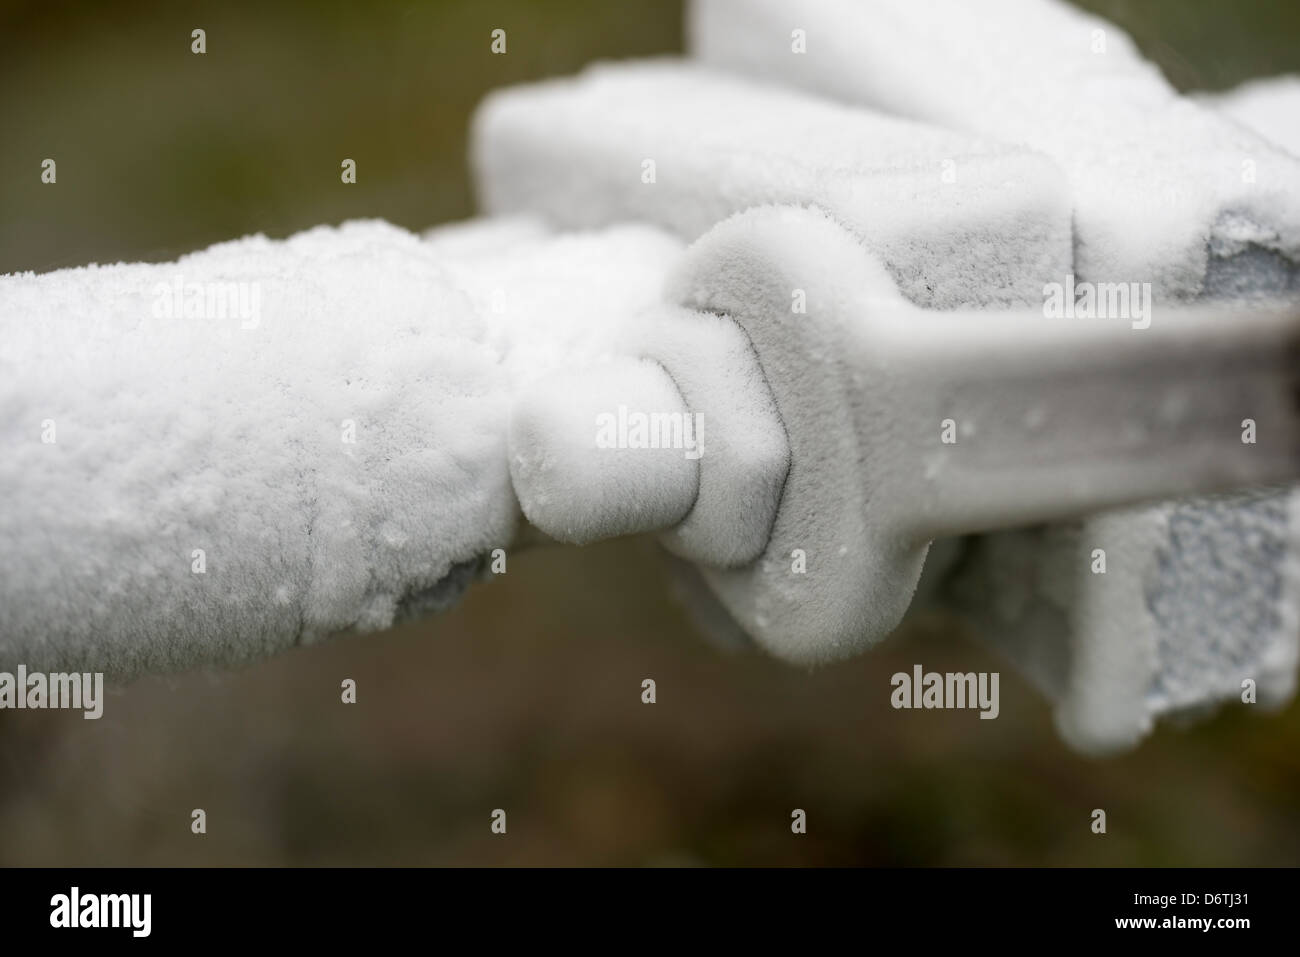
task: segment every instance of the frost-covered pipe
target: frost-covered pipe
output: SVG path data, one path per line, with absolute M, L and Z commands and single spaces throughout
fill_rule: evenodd
M 127 674 L 251 660 L 346 629 L 372 630 L 454 602 L 492 551 L 510 546 L 520 519 L 505 452 L 512 395 L 535 377 L 610 355 L 612 338 L 660 299 L 661 280 L 681 244 L 647 227 L 551 238 L 529 223 L 474 224 L 427 240 L 380 222 L 314 229 L 277 243 L 258 236 L 217 246 L 170 263 L 97 266 L 0 278 L 0 667 L 81 668 Z
M 653 222 L 691 241 L 730 215 L 763 205 L 813 205 L 829 213 L 856 235 L 882 263 L 906 299 L 927 308 L 1024 305 L 1041 301 L 1043 283 L 1062 279 L 1072 260 L 1071 213 L 1066 182 L 1056 164 L 1033 152 L 739 78 L 688 61 L 663 59 L 594 65 L 577 75 L 493 91 L 475 113 L 472 130 L 472 158 L 480 201 L 488 214 L 537 214 L 561 229 L 586 228 L 624 221 Z
M 688 18 L 691 49 L 703 62 L 859 105 L 1038 150 L 1065 170 L 1075 230 L 1074 271 L 1083 282 L 1151 282 L 1156 300 L 1290 295 L 1300 289 L 1300 156 L 1294 147 L 1296 80 L 1276 80 L 1196 102 L 1180 96 L 1119 27 L 1059 0 L 1016 0 L 854 3 L 849 0 L 693 0 Z M 1259 699 L 1284 700 L 1294 687 L 1300 631 L 1300 492 L 1276 488 L 1238 497 L 1179 501 L 1087 521 L 1080 527 L 1013 531 L 975 545 L 954 588 L 963 611 L 984 623 L 983 636 L 1033 675 L 1057 705 L 1058 725 L 1073 744 L 1095 750 L 1130 746 L 1164 713 L 1204 710 L 1258 685 Z
M 1300 282 L 1300 163 L 1258 135 L 1180 96 L 1118 26 L 1062 0 L 932 0 L 926 3 L 902 0 L 692 0 L 688 9 L 689 47 L 707 65 L 802 88 L 848 103 L 1037 151 L 1064 170 L 1074 211 L 1075 273 L 1089 282 L 1152 282 L 1158 300 L 1189 299 L 1211 290 L 1294 292 Z
M 796 662 L 833 658 L 885 636 L 907 607 L 930 538 L 1164 495 L 1293 477 L 1299 472 L 1295 358 L 1300 315 L 1261 308 L 1229 326 L 1196 309 L 1154 313 L 1149 329 L 1052 319 L 1022 311 L 969 317 L 914 308 L 852 234 L 814 209 L 755 209 L 718 225 L 683 255 L 677 241 L 644 226 L 548 237 L 511 223 L 482 223 L 424 240 L 376 222 L 308 232 L 277 244 L 259 237 L 219 246 L 171 264 L 98 267 L 0 279 L 0 405 L 8 454 L 0 463 L 0 656 L 4 662 L 128 673 L 258 657 L 347 628 L 370 629 L 453 602 L 484 557 L 514 541 L 520 512 L 553 537 L 579 542 L 650 530 L 695 563 L 741 625 L 773 652 Z M 1241 448 L 1237 418 L 1253 415 L 1263 440 Z M 806 312 L 790 312 L 791 288 L 806 291 Z M 662 431 L 634 438 L 634 416 Z
M 812 662 L 845 655 L 889 634 L 907 608 L 931 537 L 1067 516 L 1154 496 L 1286 479 L 1300 471 L 1300 411 L 1295 400 L 1300 369 L 1300 311 L 1292 305 L 1243 312 L 1230 323 L 1221 321 L 1226 307 L 1157 308 L 1147 328 L 1113 320 L 1049 318 L 1041 311 L 958 313 L 922 312 L 904 302 L 881 267 L 848 232 L 816 210 L 766 209 L 743 214 L 719 225 L 688 250 L 669 283 L 676 302 L 736 318 L 754 344 L 790 440 L 792 462 L 770 541 L 761 559 L 746 568 L 703 570 L 724 603 L 758 641 L 784 658 Z M 807 290 L 807 314 L 791 313 L 790 289 Z M 1243 442 L 1244 419 L 1264 428 Z

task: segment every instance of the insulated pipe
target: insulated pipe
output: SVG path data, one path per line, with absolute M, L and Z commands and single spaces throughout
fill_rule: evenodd
M 92 670 L 119 677 L 252 661 L 344 631 L 370 631 L 447 607 L 514 546 L 522 526 L 508 466 L 506 436 L 512 396 L 545 374 L 619 355 L 612 341 L 660 298 L 663 276 L 682 246 L 656 230 L 632 225 L 557 237 L 502 221 L 482 221 L 425 239 L 379 221 L 316 228 L 279 242 L 251 236 L 159 264 L 118 264 L 0 277 L 0 671 Z
M 346 628 L 371 629 L 454 602 L 484 556 L 514 539 L 519 508 L 552 536 L 576 542 L 657 529 L 670 549 L 695 562 L 730 612 L 761 644 L 790 661 L 818 661 L 849 653 L 888 634 L 908 605 L 931 537 L 1067 515 L 1159 495 L 1294 478 L 1297 463 L 1296 348 L 1300 319 L 1292 309 L 1259 309 L 1228 325 L 1206 310 L 1158 311 L 1144 330 L 1099 320 L 1051 320 L 1024 312 L 965 317 L 922 311 L 903 302 L 882 266 L 841 226 L 815 210 L 767 207 L 724 221 L 683 254 L 663 235 L 631 229 L 539 240 L 507 254 L 452 255 L 381 223 L 309 232 L 282 243 L 251 239 L 157 266 L 114 266 L 0 280 L 0 396 L 8 455 L 0 463 L 0 659 L 127 673 L 254 658 Z M 676 417 L 680 447 L 637 448 L 630 413 Z M 191 284 L 261 305 L 219 317 L 188 314 Z M 1256 422 L 1257 445 L 1241 444 L 1240 421 Z M 807 313 L 791 312 L 793 289 L 806 293 Z
M 605 362 L 578 377 L 564 372 L 539 381 L 515 403 L 509 434 L 511 476 L 524 513 L 535 527 L 560 542 L 581 545 L 602 538 L 652 531 L 678 524 L 694 505 L 699 489 L 699 460 L 703 435 L 668 374 L 653 361 L 624 358 Z
M 929 541 L 937 537 L 1064 518 L 1149 499 L 1292 479 L 1300 474 L 1300 313 L 1294 306 L 1259 307 L 1224 323 L 1222 305 L 1157 309 L 1146 321 L 1048 318 L 1043 311 L 980 312 L 977 316 L 922 311 L 904 301 L 880 265 L 841 227 L 817 211 L 779 207 L 749 211 L 719 225 L 690 248 L 670 279 L 671 295 L 684 306 L 727 315 L 738 323 L 752 344 L 790 441 L 791 464 L 763 555 L 743 568 L 705 568 L 705 576 L 740 623 L 771 652 L 796 662 L 815 662 L 852 653 L 892 632 L 910 602 Z M 533 433 L 532 441 L 563 449 L 572 439 L 558 431 Z M 807 291 L 807 314 L 791 314 L 793 289 Z M 791 571 L 801 554 L 810 573 Z

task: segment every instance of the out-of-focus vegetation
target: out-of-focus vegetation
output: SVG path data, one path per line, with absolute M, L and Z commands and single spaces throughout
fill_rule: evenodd
M 346 637 L 238 672 L 143 680 L 112 694 L 100 722 L 54 712 L 0 712 L 0 864 L 662 863 L 1099 864 L 1295 864 L 1300 858 L 1300 706 L 1274 717 L 1232 708 L 1186 733 L 1163 729 L 1132 755 L 1101 762 L 1077 757 L 1056 741 L 1046 704 L 1009 670 L 961 637 L 958 622 L 923 616 L 875 653 L 809 675 L 754 653 L 726 654 L 700 640 L 673 602 L 653 543 L 642 540 L 514 555 L 507 576 L 476 588 L 451 614 L 379 635 Z M 252 231 L 281 236 L 315 224 L 373 215 L 416 229 L 474 212 L 464 155 L 470 110 L 491 87 L 577 69 L 590 60 L 679 50 L 682 16 L 676 0 L 457 0 L 440 3 L 154 2 L 17 4 L 0 12 L 0 271 L 139 259 L 159 260 Z M 1300 70 L 1300 7 L 1291 0 L 1090 0 L 1086 5 L 1124 24 L 1182 87 L 1221 88 L 1253 76 Z M 974 712 L 897 712 L 888 707 L 889 676 L 918 662 L 933 670 L 1002 670 L 1000 719 L 980 722 Z M 491 56 L 487 38 L 494 27 L 508 29 L 508 55 Z M 508 836 L 490 835 L 489 814 L 498 806 L 509 812 Z M 57 158 L 58 185 L 39 183 L 42 158 Z M 190 834 L 190 809 L 207 810 L 208 835 Z M 1107 809 L 1109 834 L 1090 833 L 1090 810 Z M 358 184 L 340 184 L 339 162 L 357 159 Z M 808 835 L 790 834 L 790 811 L 808 811 Z M 357 679 L 358 704 L 340 704 L 340 681 Z M 190 30 L 207 30 L 208 54 L 190 54 Z M 640 703 L 642 678 L 657 679 L 658 704 Z

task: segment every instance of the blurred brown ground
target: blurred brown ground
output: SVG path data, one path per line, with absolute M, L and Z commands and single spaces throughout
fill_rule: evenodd
M 1131 756 L 1101 761 L 1076 757 L 1055 739 L 1046 704 L 1001 663 L 961 638 L 959 622 L 923 616 L 874 653 L 810 674 L 750 653 L 724 653 L 700 640 L 668 595 L 666 572 L 651 541 L 637 540 L 513 555 L 507 576 L 477 587 L 451 614 L 379 635 L 345 637 L 240 671 L 144 680 L 112 693 L 100 722 L 58 712 L 0 712 L 0 864 L 1120 864 L 1293 865 L 1300 861 L 1300 706 L 1271 717 L 1233 708 L 1186 732 L 1162 729 Z M 377 215 L 415 230 L 474 212 L 463 150 L 470 111 L 486 90 L 502 84 L 575 70 L 590 60 L 679 50 L 682 20 L 677 0 L 460 1 L 444 3 L 32 3 L 0 7 L 0 272 L 130 259 L 161 260 L 251 231 L 280 236 L 322 222 Z M 1253 76 L 1300 70 L 1300 6 L 1289 0 L 1188 3 L 1179 0 L 1090 0 L 1089 5 L 1124 24 L 1182 87 L 1222 88 Z M 972 712 L 899 712 L 888 707 L 889 675 L 919 662 L 931 670 L 1001 670 L 1002 716 L 983 722 Z M 493 27 L 508 29 L 509 54 L 492 57 L 487 38 Z M 343 156 L 358 160 L 358 185 L 343 188 L 337 174 Z M 359 682 L 356 706 L 339 703 L 339 683 L 348 676 Z M 39 162 L 58 159 L 58 186 L 39 184 Z M 208 54 L 189 53 L 190 29 L 208 30 Z M 808 811 L 808 835 L 790 834 L 790 809 Z M 1110 833 L 1091 835 L 1089 813 L 1105 807 Z M 490 835 L 489 814 L 506 808 L 509 834 Z M 190 810 L 207 810 L 208 835 L 190 834 Z M 658 704 L 640 704 L 642 678 L 657 680 Z

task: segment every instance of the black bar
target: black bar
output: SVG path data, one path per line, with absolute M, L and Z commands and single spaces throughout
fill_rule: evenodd
M 733 943 L 753 936 L 771 943 L 785 936 L 809 944 L 842 938 L 866 947 L 911 937 L 918 945 L 950 940 L 993 947 L 1021 943 L 1065 944 L 1100 939 L 1183 945 L 1196 938 L 1230 946 L 1261 934 L 1282 941 L 1294 936 L 1296 872 L 1289 870 L 1082 870 L 978 869 L 878 870 L 667 870 L 219 869 L 0 869 L 0 920 L 6 945 L 23 941 L 58 944 L 257 943 L 267 934 L 301 946 L 412 940 L 461 947 L 466 943 L 488 944 L 511 932 L 535 936 L 537 945 L 560 934 L 570 941 L 658 941 L 664 946 L 721 935 Z M 118 927 L 53 927 L 52 922 L 69 923 L 74 886 L 80 906 L 78 921 L 118 918 Z M 104 899 L 103 895 L 148 895 L 148 935 L 135 936 L 144 926 L 144 897 Z

